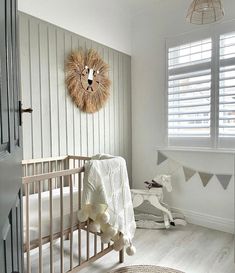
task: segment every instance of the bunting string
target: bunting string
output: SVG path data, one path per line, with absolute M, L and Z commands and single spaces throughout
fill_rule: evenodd
M 214 177 L 216 177 L 223 189 L 226 190 L 228 187 L 232 179 L 233 175 L 231 174 L 221 174 L 215 173 L 205 172 L 191 168 L 187 166 L 183 165 L 167 156 L 160 151 L 158 151 L 157 164 L 157 166 L 163 166 L 163 171 L 170 175 L 172 175 L 179 171 L 182 168 L 184 176 L 185 182 L 188 182 L 193 178 L 195 174 L 198 174 L 202 183 L 203 186 L 206 187 L 212 179 Z

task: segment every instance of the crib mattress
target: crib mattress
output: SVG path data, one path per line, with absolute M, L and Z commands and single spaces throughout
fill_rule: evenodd
M 39 238 L 39 217 L 38 194 L 31 194 L 29 197 L 29 226 L 30 242 Z M 49 191 L 41 192 L 41 222 L 42 238 L 50 235 L 50 224 L 51 226 L 50 217 L 50 202 Z M 62 206 L 61 207 L 60 193 L 60 189 L 52 189 L 53 215 L 52 219 L 53 231 L 54 234 L 60 231 L 61 219 L 60 215 Z M 71 217 L 70 212 L 70 187 L 63 187 L 63 229 L 66 229 L 70 227 L 70 221 Z M 78 207 L 78 188 L 73 187 L 73 225 L 78 223 L 77 215 Z M 23 199 L 24 219 L 23 218 L 24 228 L 24 243 L 26 236 L 26 198 L 24 195 Z

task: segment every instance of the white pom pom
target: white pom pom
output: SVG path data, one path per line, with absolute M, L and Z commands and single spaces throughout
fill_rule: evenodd
M 78 219 L 80 222 L 83 222 L 87 221 L 89 216 L 87 212 L 83 210 L 80 210 L 77 215 Z
M 119 234 L 117 233 L 116 235 L 112 237 L 112 239 L 114 242 L 119 240 Z
M 114 242 L 113 247 L 115 251 L 121 251 L 122 250 L 124 246 L 122 240 L 118 240 Z
M 105 235 L 106 233 L 108 237 L 109 236 L 111 238 L 113 238 L 117 233 L 117 229 L 112 227 L 113 226 L 108 226 L 105 230 Z
M 120 239 L 122 242 L 124 246 L 128 244 L 129 242 L 128 237 L 124 235 L 121 235 Z
M 89 226 L 90 231 L 95 233 L 100 232 L 100 227 L 99 223 L 93 222 L 91 222 Z
M 105 224 L 109 222 L 110 218 L 110 216 L 108 212 L 103 212 L 105 213 L 101 213 L 97 215 L 96 221 L 100 223 L 101 224 Z
M 102 243 L 109 243 L 111 241 L 111 237 L 104 233 L 101 234 L 101 239 Z
M 127 250 L 126 251 L 127 255 L 132 256 L 136 253 L 136 248 L 132 245 L 131 245 L 125 249 Z

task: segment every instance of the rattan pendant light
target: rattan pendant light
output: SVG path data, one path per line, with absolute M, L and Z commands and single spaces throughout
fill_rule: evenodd
M 207 24 L 215 22 L 219 20 L 224 16 L 224 12 L 221 0 L 193 0 L 193 1 L 190 6 L 187 15 L 186 20 L 191 23 L 200 25 Z

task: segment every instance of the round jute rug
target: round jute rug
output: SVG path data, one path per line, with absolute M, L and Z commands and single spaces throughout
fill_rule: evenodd
M 162 267 L 151 265 L 135 265 L 133 266 L 124 267 L 108 272 L 111 273 L 184 273 L 184 272 L 169 268 Z

